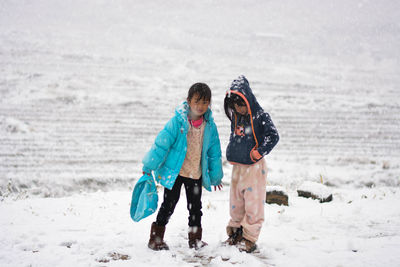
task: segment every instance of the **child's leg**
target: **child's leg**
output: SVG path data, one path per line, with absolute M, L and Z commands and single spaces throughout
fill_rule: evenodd
M 189 227 L 188 236 L 188 244 L 190 248 L 198 249 L 207 245 L 208 244 L 202 241 L 202 231 L 201 222 L 202 210 L 201 212 L 202 205 L 201 201 L 202 191 L 202 178 L 198 179 L 183 178 L 184 180 L 184 184 L 186 193 L 187 201 L 187 207 L 189 211 L 188 223 Z
M 189 212 L 188 223 L 190 227 L 194 226 L 201 227 L 202 207 L 201 197 L 202 195 L 202 178 L 198 179 L 183 178 L 183 182 L 185 187 L 187 202 L 187 208 Z
M 156 220 L 156 224 L 160 226 L 165 226 L 168 222 L 170 218 L 173 213 L 177 203 L 179 201 L 181 188 L 183 181 L 184 178 L 178 175 L 173 187 L 171 190 L 164 188 L 164 199 L 159 210 Z
M 245 215 L 242 222 L 243 230 L 243 236 L 247 239 L 253 242 L 257 242 L 264 220 L 264 209 L 266 194 L 266 179 L 267 169 L 266 164 L 264 158 L 255 164 L 250 166 L 245 178 L 246 182 L 246 187 L 244 191 L 245 211 Z
M 240 228 L 242 219 L 243 219 L 245 213 L 244 204 L 244 200 L 240 180 L 242 173 L 242 166 L 238 165 L 234 165 L 232 171 L 231 183 L 230 190 L 230 214 L 231 218 L 228 224 L 228 227 Z

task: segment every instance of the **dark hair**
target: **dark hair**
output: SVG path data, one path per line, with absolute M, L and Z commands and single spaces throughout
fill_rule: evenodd
M 197 98 L 196 101 L 203 99 L 207 101 L 211 102 L 211 91 L 208 85 L 204 83 L 194 83 L 190 88 L 188 92 L 187 101 L 190 101 L 197 92 L 198 96 L 198 100 Z
M 239 106 L 246 106 L 246 104 L 243 98 L 240 96 L 234 93 L 230 92 L 225 96 L 224 103 L 224 108 L 226 116 L 231 120 L 232 120 L 232 116 L 235 111 L 234 103 L 235 104 L 237 104 Z

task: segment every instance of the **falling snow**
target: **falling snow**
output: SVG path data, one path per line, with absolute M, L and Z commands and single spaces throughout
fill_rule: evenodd
M 59 0 L 21 1 L 3 0 L 0 5 L 0 156 L 0 266 L 267 266 L 400 266 L 400 212 L 398 206 L 400 199 L 400 105 L 399 1 L 339 0 L 330 2 L 309 0 L 288 1 L 149 1 L 127 0 L 105 1 Z M 174 114 L 175 106 L 186 99 L 188 87 L 197 81 L 206 82 L 212 89 L 212 109 L 221 139 L 225 175 L 223 191 L 211 192 L 203 191 L 203 239 L 210 245 L 199 252 L 187 248 L 188 214 L 184 196 L 179 202 L 164 234 L 171 251 L 154 252 L 147 248 L 151 222 L 155 221 L 156 213 L 135 224 L 130 218 L 129 211 L 132 188 L 142 173 L 141 161 L 159 132 Z M 223 100 L 232 80 L 242 74 L 246 75 L 261 107 L 269 113 L 281 137 L 279 144 L 266 156 L 269 186 L 281 186 L 289 195 L 289 206 L 265 205 L 265 219 L 258 242 L 259 256 L 241 253 L 235 248 L 220 247 L 220 242 L 225 241 L 230 209 L 229 201 L 232 166 L 226 162 L 225 151 L 229 139 L 230 125 L 223 108 Z M 297 189 L 307 181 L 323 184 L 330 189 L 334 200 L 328 203 L 297 197 Z M 159 187 L 159 207 L 163 197 L 163 189 Z M 204 264 L 199 254 L 208 256 Z

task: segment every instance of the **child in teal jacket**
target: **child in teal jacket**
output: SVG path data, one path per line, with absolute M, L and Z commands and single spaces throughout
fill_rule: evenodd
M 164 186 L 164 199 L 159 210 L 156 221 L 152 223 L 148 247 L 154 250 L 164 250 L 169 248 L 163 239 L 165 231 L 165 227 L 169 220 L 179 199 L 182 183 L 185 187 L 187 200 L 187 207 L 189 211 L 189 247 L 197 249 L 208 244 L 200 240 L 202 236 L 201 219 L 201 194 L 202 185 L 206 190 L 211 191 L 211 186 L 221 188 L 221 180 L 223 176 L 219 135 L 209 106 L 211 101 L 211 90 L 205 83 L 195 83 L 189 90 L 187 100 L 176 108 L 174 117 L 168 121 L 164 128 L 158 135 L 150 150 L 143 159 L 143 172 L 149 174 L 153 171 L 157 182 Z

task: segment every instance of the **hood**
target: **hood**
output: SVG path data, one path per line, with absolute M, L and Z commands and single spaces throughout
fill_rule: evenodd
M 227 94 L 236 94 L 243 98 L 244 99 L 248 109 L 251 110 L 251 114 L 253 118 L 260 112 L 263 112 L 263 110 L 257 101 L 249 85 L 248 81 L 244 75 L 240 75 L 237 79 L 233 80 L 229 91 L 227 91 Z

